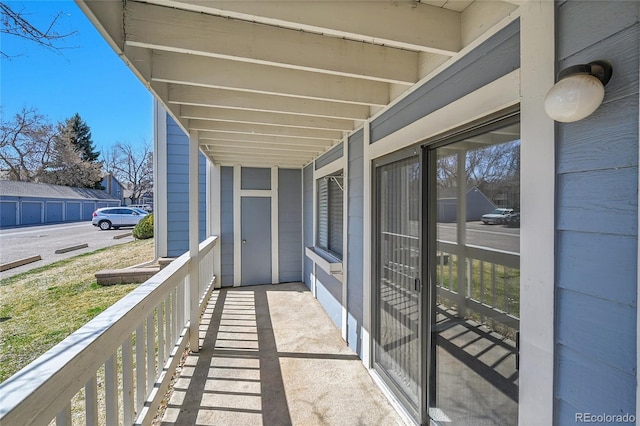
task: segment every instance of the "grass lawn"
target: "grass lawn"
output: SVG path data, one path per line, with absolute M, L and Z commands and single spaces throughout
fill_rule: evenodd
M 97 285 L 94 274 L 99 270 L 128 267 L 153 259 L 154 253 L 154 243 L 152 238 L 118 245 L 64 260 L 8 278 L 0 280 L 0 383 L 51 348 L 135 288 L 139 284 L 117 285 L 104 287 Z

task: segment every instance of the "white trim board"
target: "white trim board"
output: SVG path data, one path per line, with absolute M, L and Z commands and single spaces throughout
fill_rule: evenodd
M 221 167 L 214 164 L 208 160 L 207 164 L 210 170 L 210 185 L 212 194 L 210 198 L 208 198 L 211 204 L 207 206 L 207 211 L 211 218 L 211 234 L 219 237 L 218 243 L 214 247 L 214 273 L 221 277 L 222 273 L 221 266 Z M 215 283 L 215 288 L 221 288 L 221 279 L 217 279 Z
M 333 276 L 341 282 L 343 281 L 339 277 L 343 272 L 343 262 L 328 253 L 324 253 L 321 249 L 314 247 L 305 247 L 305 254 L 316 266 L 321 268 L 328 274 Z
M 240 192 L 240 196 L 243 197 L 271 197 L 274 191 L 270 190 L 257 190 L 245 189 L 241 189 Z
M 271 167 L 271 188 L 270 192 L 271 202 L 271 249 L 272 271 L 272 283 L 279 283 L 279 200 L 278 196 L 279 192 L 278 167 Z
M 343 194 L 343 257 L 342 262 L 345 267 L 348 265 L 348 259 L 349 211 L 349 184 L 348 180 L 349 172 L 349 140 L 347 137 L 343 144 L 343 173 L 344 177 L 343 182 L 344 187 Z M 348 342 L 348 287 L 347 270 L 344 268 L 342 272 L 342 291 L 341 304 L 342 308 L 341 317 L 341 328 L 343 341 Z
M 336 172 L 342 169 L 346 168 L 344 161 L 344 153 L 341 158 L 337 159 L 326 165 L 316 170 L 314 168 L 314 181 L 325 176 Z
M 234 256 L 233 260 L 234 270 L 234 281 L 233 286 L 237 287 L 241 285 L 241 251 L 241 189 L 241 166 L 237 165 L 234 165 L 233 170 L 233 212 L 234 220 L 233 224 L 234 242 Z
M 242 285 L 242 226 L 241 219 L 242 197 L 265 197 L 270 198 L 271 210 L 271 283 L 279 283 L 279 228 L 278 223 L 279 219 L 278 198 L 279 187 L 278 180 L 278 167 L 270 167 L 271 185 L 271 189 L 267 190 L 254 190 L 241 188 L 242 168 L 251 168 L 246 166 L 234 165 L 233 188 L 234 241 L 234 281 L 233 286 L 237 287 Z
M 363 364 L 369 369 L 373 368 L 371 355 L 372 349 L 372 341 L 370 331 L 373 325 L 371 312 L 372 290 L 371 273 L 373 250 L 371 246 L 372 234 L 372 203 L 371 168 L 370 121 L 367 121 L 364 126 L 363 139 L 363 161 L 364 165 L 363 170 L 363 269 L 362 273 L 363 293 L 363 324 L 361 328 L 362 350 L 362 356 Z
M 519 425 L 553 424 L 554 380 L 554 327 L 555 247 L 555 123 L 545 114 L 543 106 L 545 94 L 555 83 L 555 52 L 554 3 L 543 0 L 532 0 L 521 6 L 521 177 L 521 210 L 526 213 L 521 220 L 520 313 L 520 328 Z
M 200 277 L 198 268 L 199 264 L 199 153 L 200 153 L 198 144 L 199 134 L 199 130 L 190 130 L 189 135 L 189 186 L 188 191 L 189 209 L 188 213 L 189 217 L 189 225 L 188 229 L 189 239 L 189 255 L 190 259 L 189 272 L 189 316 L 190 320 L 189 331 L 189 341 L 190 349 L 194 352 L 199 352 L 199 334 L 200 316 L 199 295 Z
M 155 247 L 155 259 L 168 256 L 168 249 L 167 194 L 167 113 L 163 106 L 156 100 L 154 103 L 155 123 L 154 132 L 154 153 L 153 157 L 154 165 L 154 221 Z

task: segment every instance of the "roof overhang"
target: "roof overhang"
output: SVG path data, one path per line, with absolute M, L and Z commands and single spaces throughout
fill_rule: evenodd
M 300 168 L 339 142 L 437 68 L 455 57 L 485 31 L 517 8 L 520 0 L 498 1 L 479 0 L 379 1 L 333 1 L 311 0 L 305 1 L 89 0 L 75 0 L 114 49 L 186 132 L 196 136 L 201 149 L 214 163 Z

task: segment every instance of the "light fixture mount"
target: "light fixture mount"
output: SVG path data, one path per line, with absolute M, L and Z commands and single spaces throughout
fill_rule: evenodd
M 558 81 L 575 74 L 587 74 L 596 77 L 605 87 L 610 80 L 613 72 L 612 65 L 609 61 L 601 60 L 597 60 L 586 64 L 582 64 L 569 67 L 559 72 L 558 77 Z

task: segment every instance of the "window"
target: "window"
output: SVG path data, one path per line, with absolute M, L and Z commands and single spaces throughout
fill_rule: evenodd
M 343 255 L 343 193 L 344 187 L 342 170 L 317 180 L 317 223 L 316 246 L 332 254 L 341 259 Z

